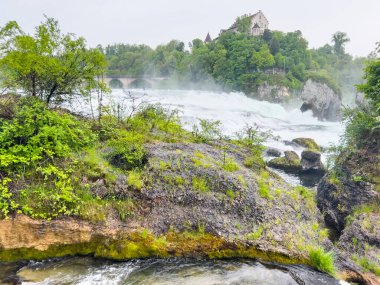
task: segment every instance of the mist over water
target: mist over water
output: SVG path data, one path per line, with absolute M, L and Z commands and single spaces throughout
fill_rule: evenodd
M 295 138 L 301 137 L 312 138 L 320 145 L 324 147 L 338 143 L 341 135 L 343 134 L 344 126 L 339 122 L 322 122 L 313 117 L 311 111 L 303 113 L 299 110 L 299 106 L 295 105 L 286 108 L 282 105 L 263 101 L 259 101 L 248 97 L 241 93 L 231 93 L 204 91 L 184 90 L 129 90 L 125 91 L 115 88 L 109 96 L 105 98 L 104 103 L 107 104 L 116 105 L 121 102 L 125 105 L 125 112 L 129 113 L 129 108 L 125 92 L 129 92 L 134 96 L 138 97 L 136 104 L 140 101 L 145 101 L 148 103 L 158 103 L 169 109 L 178 109 L 184 126 L 187 130 L 192 130 L 193 125 L 199 123 L 199 119 L 219 120 L 222 124 L 222 128 L 224 135 L 233 136 L 247 126 L 253 126 L 257 125 L 262 131 L 271 131 L 274 136 L 278 136 L 279 140 L 270 140 L 265 144 L 284 150 L 294 150 L 299 153 L 301 150 L 284 144 L 284 140 L 290 141 Z

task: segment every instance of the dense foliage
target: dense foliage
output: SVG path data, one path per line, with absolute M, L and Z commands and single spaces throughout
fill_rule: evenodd
M 106 65 L 105 56 L 100 53 L 98 49 L 87 49 L 84 38 L 77 38 L 72 34 L 62 34 L 59 29 L 58 22 L 51 18 L 46 18 L 45 22 L 35 28 L 35 34 L 32 36 L 27 34 L 22 31 L 16 22 L 10 22 L 0 29 L 0 71 L 1 77 L 0 84 L 4 89 L 21 90 L 26 94 L 39 98 L 47 103 L 60 103 L 77 94 L 83 95 L 87 95 L 94 89 L 105 89 L 104 85 L 95 78 L 101 75 Z
M 251 36 L 244 32 L 246 24 L 243 16 L 238 22 L 241 32 L 239 33 L 225 32 L 218 38 L 209 43 L 196 39 L 189 44 L 190 50 L 185 50 L 185 44 L 174 40 L 165 45 L 159 46 L 155 49 L 142 45 L 138 46 L 134 45 L 116 44 L 105 47 L 98 47 L 105 55 L 109 63 L 107 74 L 112 75 L 142 77 L 146 76 L 171 78 L 164 83 L 177 81 L 179 87 L 187 88 L 195 85 L 199 87 L 210 86 L 220 86 L 226 90 L 237 90 L 249 93 L 255 90 L 263 82 L 286 86 L 295 89 L 300 89 L 309 77 L 326 83 L 339 93 L 341 88 L 346 93 L 355 93 L 352 83 L 361 83 L 363 59 L 354 59 L 345 53 L 344 46 L 348 39 L 344 33 L 338 32 L 334 34 L 332 46 L 328 45 L 318 49 L 308 49 L 308 43 L 299 31 L 287 33 L 266 30 L 262 36 L 258 37 Z
M 363 92 L 368 101 L 360 105 L 356 108 L 346 110 L 346 118 L 347 126 L 345 135 L 346 145 L 359 148 L 370 143 L 369 138 L 374 137 L 378 142 L 380 135 L 380 58 L 375 58 L 368 62 L 365 71 L 365 75 L 364 77 L 366 81 L 364 84 L 358 85 L 358 90 Z

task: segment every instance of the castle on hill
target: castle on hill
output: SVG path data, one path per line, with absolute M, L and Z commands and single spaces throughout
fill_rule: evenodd
M 263 34 L 266 29 L 269 29 L 269 22 L 261 10 L 254 14 L 250 14 L 247 16 L 251 19 L 250 23 L 249 34 L 253 36 L 259 36 Z M 237 33 L 238 31 L 238 26 L 236 20 L 235 22 L 230 28 L 221 30 L 219 35 L 220 35 L 225 32 L 233 32 Z M 206 43 L 212 41 L 210 34 L 208 34 L 205 40 Z

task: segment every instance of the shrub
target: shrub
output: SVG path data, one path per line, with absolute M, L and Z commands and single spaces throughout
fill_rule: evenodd
M 78 214 L 80 206 L 80 201 L 77 195 L 73 191 L 71 180 L 67 172 L 50 164 L 49 166 L 36 169 L 43 175 L 44 179 L 42 183 L 37 181 L 31 186 L 21 191 L 19 198 L 22 212 L 34 218 L 51 219 L 59 216 L 60 215 L 67 215 Z
M 130 132 L 122 131 L 119 136 L 109 141 L 108 145 L 112 148 L 111 153 L 107 156 L 111 164 L 124 170 L 131 170 L 135 168 L 142 168 L 147 161 L 147 154 L 145 149 L 143 146 L 144 140 L 144 136 L 140 134 L 134 132 Z
M 8 213 L 12 210 L 18 207 L 18 206 L 12 198 L 12 193 L 9 192 L 8 187 L 8 183 L 12 181 L 8 178 L 4 178 L 0 183 L 0 218 L 3 217 L 7 217 Z
M 148 105 L 141 109 L 136 115 L 132 117 L 128 120 L 127 125 L 128 130 L 140 134 L 144 135 L 147 140 L 152 140 L 150 139 L 156 138 L 160 140 L 171 142 L 181 141 L 186 140 L 187 132 L 182 128 L 178 114 L 178 110 L 168 110 L 157 104 L 158 105 Z
M 71 152 L 79 150 L 86 146 L 90 145 L 96 138 L 86 123 L 82 122 L 70 115 L 64 114 L 58 114 L 49 110 L 44 103 L 34 98 L 23 98 L 17 107 L 16 112 L 12 120 L 2 120 L 0 123 L 0 169 L 7 170 L 8 172 L 23 169 L 27 166 L 34 166 L 39 162 L 47 159 L 51 161 L 55 157 L 67 157 Z
M 216 121 L 204 119 L 199 119 L 199 126 L 194 125 L 193 128 L 193 133 L 196 142 L 205 143 L 207 143 L 214 139 L 218 139 L 222 137 L 221 125 L 221 121 Z
M 333 252 L 325 252 L 325 250 L 321 247 L 312 247 L 308 249 L 311 266 L 312 266 L 319 270 L 330 274 L 334 274 L 336 270 L 334 264 L 334 256 Z

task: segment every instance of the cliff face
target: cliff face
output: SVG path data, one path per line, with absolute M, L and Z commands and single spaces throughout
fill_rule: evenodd
M 279 85 L 271 84 L 265 82 L 258 87 L 256 91 L 249 95 L 260 100 L 263 100 L 275 103 L 282 103 L 294 98 L 300 98 L 303 102 L 301 109 L 302 112 L 311 110 L 314 116 L 320 120 L 337 121 L 341 119 L 340 112 L 341 105 L 342 103 L 341 96 L 326 84 L 314 81 L 310 79 L 305 83 L 303 91 L 292 90 L 288 87 Z
M 345 149 L 337 159 L 335 169 L 325 176 L 323 180 L 318 186 L 317 200 L 318 206 L 323 214 L 326 224 L 332 231 L 338 247 L 347 257 L 359 265 L 366 271 L 370 271 L 376 275 L 380 276 L 380 183 L 380 168 L 379 151 L 380 147 L 379 143 L 380 133 L 376 132 L 366 139 L 365 147 L 358 150 Z
M 254 94 L 254 97 L 258 98 L 258 99 L 267 101 L 275 103 L 281 103 L 291 98 L 291 93 L 288 87 L 283 86 L 269 85 L 269 84 L 265 82 L 259 86 L 257 90 Z
M 335 93 L 333 89 L 332 89 L 324 83 L 316 82 L 310 79 L 306 83 L 303 90 L 301 94 L 301 98 L 304 103 L 301 109 L 303 111 L 312 110 L 314 116 L 321 120 L 336 121 L 340 119 L 340 113 L 339 111 L 342 103 L 341 96 Z

